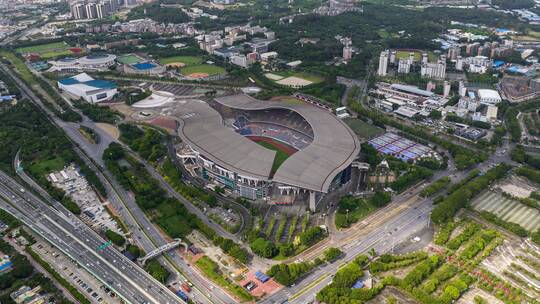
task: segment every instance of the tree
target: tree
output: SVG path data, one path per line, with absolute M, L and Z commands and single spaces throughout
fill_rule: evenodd
M 250 246 L 254 253 L 258 255 L 266 258 L 270 258 L 274 256 L 275 254 L 275 248 L 273 243 L 261 237 L 260 237 L 251 242 Z
M 309 228 L 306 231 L 302 232 L 299 236 L 301 244 L 308 246 L 312 245 L 323 236 L 323 229 L 317 226 Z
M 429 115 L 430 118 L 435 119 L 441 119 L 442 117 L 442 113 L 440 111 L 436 110 L 432 110 Z
M 328 262 L 331 262 L 335 260 L 340 257 L 343 253 L 340 249 L 333 247 L 329 247 L 331 248 L 326 249 L 324 253 L 325 260 Z
M 124 245 L 126 241 L 124 237 L 121 235 L 109 229 L 107 230 L 106 230 L 105 234 L 108 239 L 112 241 L 111 242 L 120 247 Z

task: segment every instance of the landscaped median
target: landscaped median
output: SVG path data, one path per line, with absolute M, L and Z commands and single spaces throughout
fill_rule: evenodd
M 209 258 L 205 256 L 203 256 L 196 261 L 195 264 L 203 273 L 215 283 L 222 287 L 243 302 L 255 300 L 253 296 L 240 286 L 232 282 L 221 273 L 217 264 Z
M 76 299 L 81 303 L 86 304 L 91 304 L 91 302 L 73 286 L 57 272 L 35 252 L 29 247 L 27 247 L 26 250 L 34 260 L 38 263 L 60 284 Z

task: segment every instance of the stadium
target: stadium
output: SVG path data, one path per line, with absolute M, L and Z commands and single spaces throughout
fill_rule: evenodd
M 163 73 L 166 71 L 166 67 L 155 62 L 147 61 L 143 61 L 145 62 L 141 62 L 130 64 L 124 64 L 119 67 L 119 71 L 126 74 L 152 75 L 158 75 Z
M 273 204 L 288 204 L 309 202 L 310 209 L 314 210 L 317 202 L 326 194 L 340 188 L 351 180 L 352 164 L 360 150 L 360 144 L 353 131 L 329 111 L 301 102 L 260 101 L 244 94 L 219 97 L 207 102 L 197 100 L 176 98 L 173 92 L 160 91 L 133 106 L 139 108 L 151 108 L 178 121 L 178 134 L 182 140 L 182 144 L 177 150 L 177 154 L 189 172 L 228 189 L 236 195 L 254 200 L 261 199 Z
M 109 67 L 115 64 L 116 56 L 111 54 L 93 54 L 95 55 L 90 55 L 79 58 L 64 58 L 54 61 L 48 61 L 51 66 L 48 72 L 67 72 L 90 71 L 105 71 L 109 69 Z

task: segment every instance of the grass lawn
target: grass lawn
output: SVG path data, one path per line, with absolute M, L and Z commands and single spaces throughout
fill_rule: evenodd
M 70 47 L 64 42 L 56 42 L 54 43 L 50 43 L 37 45 L 33 46 L 23 47 L 17 49 L 17 52 L 22 53 L 43 53 L 60 50 L 66 50 Z
M 380 128 L 365 122 L 359 119 L 352 118 L 348 118 L 344 120 L 347 125 L 354 131 L 359 138 L 364 139 L 370 139 L 383 133 L 384 133 L 384 130 Z
M 203 255 L 203 257 L 196 261 L 195 264 L 205 275 L 215 283 L 219 285 L 233 294 L 244 302 L 245 301 L 250 301 L 254 299 L 254 297 L 241 287 L 233 283 L 226 279 L 220 271 L 218 265 L 207 257 Z
M 288 154 L 281 150 L 276 147 L 270 143 L 260 141 L 262 142 L 256 142 L 260 145 L 266 148 L 271 150 L 276 151 L 276 153 L 272 167 L 272 172 L 276 172 L 277 170 L 281 165 L 289 156 Z
M 289 70 L 285 70 L 287 71 L 273 72 L 273 73 L 284 77 L 284 78 L 292 76 L 304 79 L 310 81 L 314 83 L 319 83 L 325 80 L 323 79 L 325 78 L 316 75 L 304 72 L 300 72 Z
M 5 51 L 6 52 L 0 52 L 0 55 L 4 57 L 13 64 L 14 67 L 17 72 L 25 82 L 31 85 L 33 85 L 37 83 L 37 82 L 34 76 L 30 71 L 28 68 L 20 58 L 16 57 L 13 53 Z
M 118 57 L 117 60 L 119 62 L 122 64 L 135 64 L 139 62 L 143 61 L 143 59 L 133 54 L 129 54 L 127 55 Z
M 193 56 L 174 56 L 172 57 L 168 57 L 160 59 L 159 62 L 162 64 L 167 64 L 180 62 L 185 64 L 187 66 L 195 65 L 200 64 L 204 61 L 201 57 Z
M 31 165 L 29 169 L 31 172 L 35 173 L 36 176 L 45 176 L 51 172 L 54 171 L 58 171 L 63 169 L 66 164 L 64 160 L 59 157 L 39 162 Z
M 221 67 L 215 65 L 203 64 L 199 64 L 197 65 L 188 66 L 186 67 L 181 69 L 181 73 L 185 75 L 189 75 L 193 73 L 205 73 L 209 75 L 214 75 L 223 74 L 225 73 L 225 69 Z
M 397 50 L 396 55 L 396 57 L 397 59 L 408 58 L 410 52 L 405 50 Z M 431 52 L 426 52 L 428 53 L 428 57 L 430 62 L 434 62 L 436 61 L 438 57 L 433 53 Z M 417 51 L 413 51 L 414 55 L 415 61 L 420 61 L 421 59 L 422 52 Z
M 35 53 L 39 54 L 41 58 L 45 59 L 50 58 L 61 56 L 69 56 L 74 54 L 68 49 L 72 48 L 64 42 L 54 42 L 56 43 L 51 43 L 32 46 L 19 48 L 16 51 L 22 54 L 31 53 Z

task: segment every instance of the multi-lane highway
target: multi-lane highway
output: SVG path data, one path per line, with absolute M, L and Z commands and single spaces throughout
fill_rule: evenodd
M 262 300 L 261 303 L 269 304 L 280 303 L 289 303 L 298 304 L 309 303 L 314 300 L 317 293 L 332 281 L 333 276 L 340 266 L 354 259 L 357 255 L 367 253 L 372 247 L 379 254 L 391 251 L 395 245 L 408 240 L 418 231 L 428 225 L 433 204 L 431 199 L 420 199 L 400 210 L 399 214 L 392 217 L 363 235 L 344 233 L 335 233 L 334 238 L 341 240 L 346 239 L 345 243 L 339 242 L 338 246 L 345 254 L 344 258 L 335 263 L 322 265 L 294 286 L 288 288 L 286 287 L 274 294 Z M 510 152 L 513 146 L 506 140 L 504 144 L 500 147 L 484 162 L 476 167 L 484 172 L 497 164 L 504 163 L 516 165 L 510 158 Z M 443 176 L 450 176 L 454 184 L 467 176 L 470 170 L 457 172 L 452 169 L 438 172 L 435 178 L 439 178 Z M 393 200 L 393 204 L 401 205 L 412 199 L 420 192 L 421 188 L 417 187 L 413 192 L 409 191 Z
M 28 191 L 20 184 L 4 173 L 0 171 L 0 207 L 14 215 L 35 232 L 46 239 L 106 285 L 113 290 L 128 303 L 154 303 L 158 304 L 169 303 L 181 303 L 182 300 L 111 246 L 101 250 L 99 246 L 106 242 L 102 238 L 63 207 L 60 203 L 56 202 L 49 204 Z
M 167 239 L 155 226 L 138 206 L 134 196 L 117 183 L 113 176 L 104 168 L 101 156 L 103 146 L 96 147 L 85 140 L 78 130 L 77 124 L 65 122 L 59 119 L 45 107 L 39 98 L 14 73 L 10 73 L 23 94 L 42 109 L 58 127 L 62 128 L 71 141 L 75 142 L 74 150 L 81 158 L 97 175 L 105 187 L 108 194 L 109 201 L 113 205 L 129 228 L 133 237 L 146 253 L 167 243 Z M 174 250 L 167 253 L 167 259 L 160 259 L 181 281 L 190 280 L 194 286 L 190 296 L 199 303 L 215 303 L 220 304 L 237 302 L 231 296 L 193 269 L 181 256 L 178 251 Z M 83 124 L 96 130 L 101 138 L 101 142 L 110 142 L 115 141 L 111 136 L 97 127 L 94 123 L 83 116 Z M 30 185 L 39 188 L 24 172 L 19 172 L 21 177 Z M 0 68 L 9 73 L 9 69 L 0 63 Z

